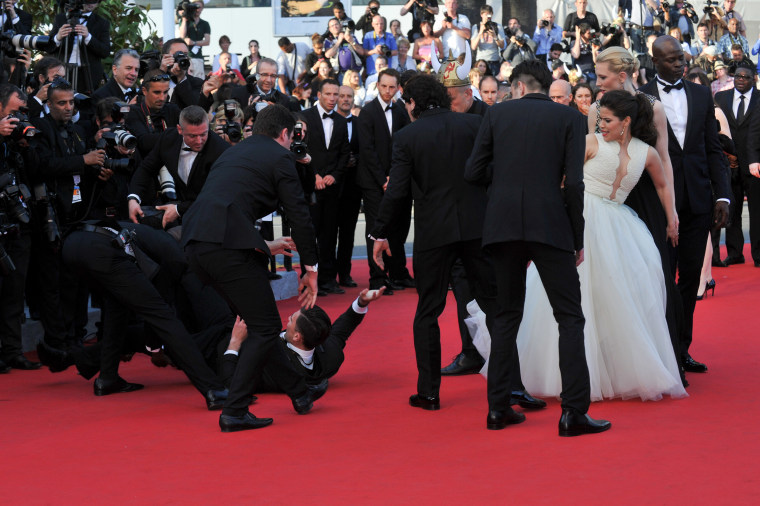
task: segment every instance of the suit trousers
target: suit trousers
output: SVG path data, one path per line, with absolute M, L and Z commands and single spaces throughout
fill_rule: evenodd
M 23 233 L 19 236 L 11 239 L 1 239 L 0 243 L 3 247 L 15 266 L 15 270 L 6 276 L 0 275 L 0 357 L 7 362 L 23 353 L 22 346 L 22 319 L 24 315 L 24 295 L 27 270 L 29 263 L 31 244 L 31 239 L 28 233 Z
M 414 252 L 413 260 L 418 296 L 418 302 L 413 325 L 414 342 L 418 372 L 417 390 L 420 395 L 438 397 L 441 380 L 441 352 L 439 318 L 445 307 L 452 267 L 457 259 L 461 258 L 471 293 L 485 312 L 489 329 L 491 319 L 497 306 L 496 297 L 496 286 L 493 280 L 493 268 L 485 253 L 481 248 L 481 239 L 457 242 L 431 249 Z
M 267 274 L 267 257 L 252 250 L 237 250 L 225 249 L 219 244 L 192 242 L 185 246 L 189 264 L 202 281 L 214 287 L 230 306 L 231 310 L 245 321 L 248 329 L 248 337 L 241 346 L 237 366 L 230 382 L 229 393 L 223 409 L 224 415 L 241 416 L 247 412 L 251 394 L 255 391 L 258 379 L 266 363 L 272 362 L 281 377 L 279 383 L 292 398 L 306 393 L 306 383 L 289 362 L 284 354 L 274 352 L 281 326 L 281 320 Z
M 382 286 L 387 278 L 396 279 L 404 279 L 411 277 L 406 267 L 406 258 L 404 246 L 409 231 L 411 220 L 411 198 L 404 205 L 404 209 L 398 212 L 398 216 L 402 216 L 391 228 L 387 239 L 391 250 L 391 256 L 384 255 L 384 261 L 388 275 L 373 260 L 374 241 L 367 237 L 366 241 L 368 262 L 370 271 L 370 278 L 369 282 L 370 288 L 376 289 Z M 381 188 L 373 189 L 362 188 L 362 193 L 364 205 L 365 223 L 368 232 L 374 229 L 384 192 Z
M 316 191 L 317 203 L 309 207 L 317 239 L 319 262 L 318 280 L 320 285 L 335 281 L 337 275 L 336 264 L 336 249 L 338 229 L 339 188 L 335 185 Z
M 40 319 L 44 330 L 44 340 L 48 345 L 62 349 L 67 348 L 72 343 L 73 338 L 66 323 L 67 319 L 64 311 L 69 310 L 68 320 L 72 321 L 75 304 L 71 301 L 76 299 L 78 281 L 76 276 L 72 274 L 70 269 L 62 268 L 61 252 L 56 250 L 36 230 L 32 237 L 32 246 L 33 256 L 37 263 L 35 271 L 37 276 L 35 281 L 38 287 Z
M 341 194 L 339 198 L 338 223 L 338 243 L 336 261 L 336 268 L 338 276 L 342 279 L 349 277 L 351 272 L 351 261 L 354 245 L 355 232 L 362 199 L 361 190 L 356 184 L 353 178 L 346 178 L 341 189 Z
M 730 206 L 730 211 L 729 222 L 726 228 L 726 242 L 727 256 L 733 258 L 739 258 L 743 257 L 744 238 L 742 227 L 742 218 L 744 203 L 744 197 L 750 178 L 755 179 L 749 174 L 745 176 L 741 174 L 739 168 L 731 169 L 731 188 L 733 196 Z
M 510 404 L 510 386 L 514 373 L 510 364 L 514 363 L 515 344 L 524 309 L 526 285 L 526 264 L 532 260 L 537 268 L 559 327 L 559 364 L 562 381 L 562 409 L 571 409 L 582 414 L 587 413 L 590 402 L 590 379 L 585 354 L 584 332 L 585 320 L 581 306 L 580 284 L 573 253 L 540 243 L 523 241 L 510 241 L 489 246 L 492 255 L 498 292 L 498 309 L 494 317 L 491 332 L 491 350 L 487 378 L 489 408 L 493 410 L 505 410 Z

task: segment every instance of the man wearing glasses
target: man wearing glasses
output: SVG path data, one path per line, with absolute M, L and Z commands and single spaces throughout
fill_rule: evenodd
M 277 104 L 282 105 L 291 111 L 298 112 L 300 108 L 297 101 L 275 89 L 276 80 L 278 78 L 276 61 L 270 58 L 263 58 L 258 62 L 257 73 L 248 77 L 246 85 L 234 88 L 231 93 L 231 98 L 237 100 L 243 108 L 257 103 L 270 105 Z M 262 106 L 258 105 L 256 110 L 260 110 Z
M 147 71 L 143 79 L 141 91 L 144 97 L 144 101 L 130 106 L 130 111 L 126 119 L 126 127 L 138 140 L 137 148 L 142 158 L 146 157 L 156 144 L 161 134 L 168 129 L 178 125 L 180 113 L 179 107 L 174 104 L 168 102 L 168 95 L 170 83 L 170 76 L 159 69 Z

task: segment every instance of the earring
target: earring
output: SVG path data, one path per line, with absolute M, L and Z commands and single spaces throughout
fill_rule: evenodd
M 625 135 L 624 134 L 626 129 L 626 127 L 623 127 L 623 130 L 621 132 L 621 137 Z

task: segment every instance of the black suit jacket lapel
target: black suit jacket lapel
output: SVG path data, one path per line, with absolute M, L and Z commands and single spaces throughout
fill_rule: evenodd
M 657 84 L 655 78 L 649 83 L 640 89 L 641 90 L 655 97 L 658 101 L 662 102 Z M 670 122 L 667 118 L 667 113 L 666 118 L 668 134 L 670 139 L 674 141 L 676 145 L 680 145 L 679 144 L 676 137 L 672 129 Z
M 741 122 L 737 122 L 737 127 L 743 125 L 747 122 L 749 117 L 750 117 L 754 107 L 757 105 L 757 97 L 758 95 L 756 87 L 752 92 L 749 103 L 745 104 L 745 114 Z M 731 105 L 731 109 L 733 109 L 732 104 Z
M 690 135 L 693 129 L 690 119 L 695 117 L 695 107 L 693 94 L 691 89 L 688 82 L 684 81 L 684 91 L 686 95 L 687 101 L 687 111 L 686 126 L 684 140 L 684 144 L 683 148 L 685 148 L 690 138 Z
M 178 168 L 180 155 L 182 150 L 183 138 L 178 132 L 175 132 L 176 137 L 172 141 L 171 147 L 167 150 L 169 154 L 165 161 L 165 164 L 167 169 L 175 180 L 175 184 L 185 184 L 179 176 Z
M 730 93 L 724 93 L 716 94 L 715 100 L 718 105 L 722 110 L 726 116 L 729 124 L 729 128 L 737 128 L 738 126 L 733 110 L 733 90 L 731 90 Z
M 373 100 L 377 114 L 377 120 L 379 123 L 380 131 L 384 132 L 384 136 L 389 146 L 391 139 L 391 134 L 388 128 L 387 122 L 384 109 L 377 98 Z
M 325 134 L 321 115 L 316 105 L 310 109 L 311 113 L 315 119 L 315 124 L 317 133 L 319 137 L 319 142 L 321 146 L 324 146 L 325 152 L 328 148 L 325 142 Z

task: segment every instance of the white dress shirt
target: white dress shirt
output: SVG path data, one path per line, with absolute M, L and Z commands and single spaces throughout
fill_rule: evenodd
M 749 104 L 752 96 L 753 88 L 751 88 L 743 94 L 734 89 L 733 103 L 732 107 L 734 116 L 734 118 L 737 118 L 738 110 L 740 103 L 740 98 L 742 95 L 745 97 L 744 101 L 744 105 L 745 117 L 749 108 Z
M 682 149 L 685 141 L 685 135 L 688 118 L 688 104 L 685 89 L 672 89 L 668 94 L 664 90 L 664 85 L 658 75 L 657 82 L 659 96 L 665 110 L 667 119 Z
M 389 131 L 392 137 L 393 130 L 392 129 L 393 124 L 392 110 L 388 108 L 389 104 L 385 103 L 378 95 L 378 101 L 384 111 L 385 116 Z
M 199 152 L 185 150 L 185 148 L 189 148 L 183 141 L 182 146 L 179 157 L 178 164 L 178 175 L 186 185 L 187 184 L 190 172 L 193 164 Z
M 87 37 L 83 40 L 81 35 L 77 35 L 74 39 L 75 43 L 70 56 L 68 63 L 80 65 L 82 64 L 80 53 L 80 44 L 84 43 L 86 45 L 92 40 L 92 34 L 88 33 Z M 79 24 L 85 24 L 91 15 L 91 12 L 83 14 L 79 21 Z M 58 40 L 57 35 L 53 37 L 55 45 L 59 48 L 63 41 Z
M 328 118 L 323 117 L 324 114 L 337 114 L 337 112 L 331 111 L 327 111 L 323 108 L 319 102 L 317 102 L 317 107 L 320 119 L 321 119 L 324 132 L 325 140 L 325 147 L 329 149 L 331 139 L 333 130 L 334 124 L 332 117 Z

